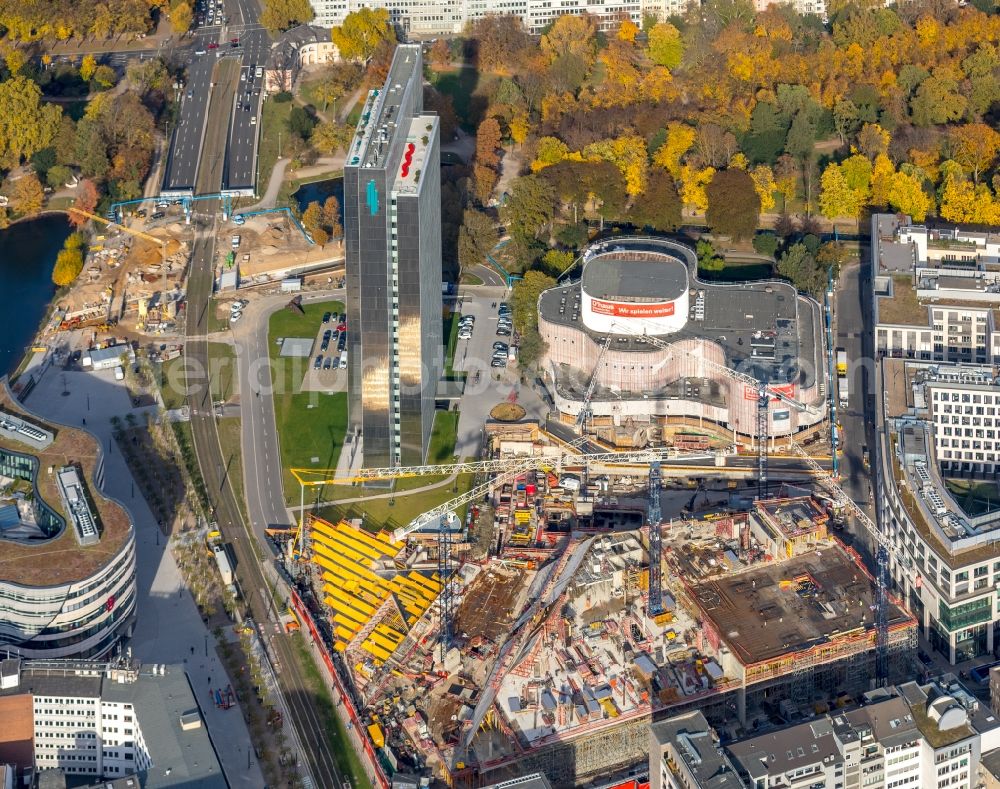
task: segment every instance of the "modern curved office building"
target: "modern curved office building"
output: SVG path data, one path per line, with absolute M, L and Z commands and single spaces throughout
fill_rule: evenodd
M 541 365 L 562 420 L 572 422 L 589 405 L 589 428 L 613 443 L 659 441 L 666 426 L 708 421 L 744 440 L 757 435 L 757 389 L 724 373 L 726 367 L 767 383 L 786 397 L 769 402 L 769 435 L 795 435 L 824 423 L 826 365 L 819 305 L 786 282 L 775 280 L 729 284 L 699 281 L 693 249 L 670 240 L 645 237 L 620 237 L 594 244 L 584 254 L 580 279 L 543 292 L 538 301 L 539 331 L 547 346 Z
M 136 608 L 135 532 L 125 509 L 96 492 L 103 476 L 103 454 L 91 435 L 74 428 L 49 426 L 24 411 L 5 389 L 0 391 L 0 649 L 31 658 L 98 657 L 109 653 L 122 638 L 131 634 Z

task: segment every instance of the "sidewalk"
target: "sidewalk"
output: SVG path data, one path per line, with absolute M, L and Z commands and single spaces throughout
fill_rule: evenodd
M 111 39 L 94 39 L 74 37 L 51 45 L 48 52 L 54 59 L 61 56 L 79 56 L 89 54 L 101 54 L 122 51 L 155 51 L 170 43 L 172 39 L 172 33 L 169 21 L 165 15 L 161 15 L 156 30 L 142 38 L 134 34 L 127 37 L 118 37 Z
M 239 708 L 223 710 L 206 703 L 208 687 L 225 687 L 229 682 L 215 648 L 215 640 L 205 625 L 148 507 L 133 482 L 132 475 L 113 441 L 111 417 L 132 413 L 141 420 L 149 408 L 133 409 L 124 387 L 114 381 L 112 373 L 90 373 L 50 368 L 26 400 L 25 407 L 54 422 L 80 427 L 86 417 L 86 429 L 96 437 L 105 453 L 105 494 L 117 500 L 130 511 L 136 534 L 137 586 L 137 621 L 131 645 L 136 657 L 143 662 L 183 664 L 189 676 L 198 704 L 228 781 L 234 789 L 259 789 L 265 782 L 255 756 L 250 756 L 250 736 Z M 70 396 L 63 396 L 63 379 Z

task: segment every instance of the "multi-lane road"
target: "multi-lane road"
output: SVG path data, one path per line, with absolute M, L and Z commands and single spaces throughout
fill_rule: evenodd
M 227 23 L 197 28 L 191 44 L 186 49 L 189 59 L 186 83 L 183 88 L 177 124 L 172 133 L 162 189 L 167 193 L 196 193 L 200 191 L 238 191 L 252 194 L 255 189 L 259 122 L 263 93 L 263 73 L 271 43 L 268 33 L 258 24 L 260 10 L 255 0 L 226 0 L 224 10 Z M 234 92 L 226 89 L 219 74 L 222 61 L 233 59 L 239 62 L 239 76 Z M 227 130 L 224 135 L 207 135 L 209 123 L 219 123 Z M 207 166 L 218 171 L 210 174 L 202 172 Z
M 203 52 L 202 56 L 194 53 L 187 69 L 187 82 L 183 89 L 177 123 L 172 133 L 163 180 L 163 192 L 194 190 L 197 181 L 198 171 L 213 81 L 213 74 L 217 59 L 214 50 L 207 50 L 209 43 L 216 43 L 219 37 L 219 27 L 198 29 L 191 47 L 193 53 Z
M 230 122 L 223 182 L 223 189 L 253 193 L 255 189 L 257 170 L 257 149 L 260 131 L 260 116 L 263 93 L 263 72 L 271 46 L 271 40 L 267 32 L 256 24 L 259 12 L 254 0 L 228 0 L 227 10 L 232 23 L 230 37 L 239 38 L 242 52 L 241 73 Z

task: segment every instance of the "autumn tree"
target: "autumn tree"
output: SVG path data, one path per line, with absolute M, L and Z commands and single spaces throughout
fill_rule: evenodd
M 501 144 L 501 131 L 499 123 L 495 117 L 488 117 L 481 122 L 478 128 L 476 138 L 476 163 L 489 167 L 495 167 L 501 162 L 497 152 Z
M 858 135 L 858 150 L 873 162 L 879 154 L 887 154 L 890 141 L 890 134 L 877 123 L 865 123 Z
M 692 147 L 695 141 L 697 134 L 695 129 L 680 122 L 670 122 L 666 128 L 666 136 L 664 142 L 654 153 L 653 162 L 667 170 L 674 178 L 679 177 L 681 168 L 681 161 L 684 156 Z
M 499 15 L 489 14 L 474 21 L 471 27 L 470 36 L 476 43 L 476 59 L 479 70 L 486 72 L 504 72 L 517 63 L 529 45 L 529 38 L 518 15 Z
M 80 76 L 83 81 L 88 82 L 90 81 L 97 66 L 97 62 L 93 55 L 88 54 L 82 58 L 80 68 Z
M 829 219 L 834 219 L 838 217 L 856 217 L 859 213 L 865 199 L 865 194 L 859 190 L 852 189 L 848 183 L 841 166 L 835 163 L 830 163 L 823 172 L 820 183 L 821 189 L 819 200 L 819 207 L 822 214 Z
M 760 200 L 753 180 L 749 174 L 740 169 L 728 169 L 715 173 L 706 188 L 707 202 L 706 221 L 713 233 L 728 236 L 736 240 L 740 240 L 751 237 L 757 228 L 760 212 Z
M 59 287 L 65 287 L 71 285 L 82 271 L 84 259 L 81 249 L 64 248 L 58 253 L 52 275 L 52 282 Z
M 59 126 L 62 111 L 58 105 L 41 102 L 41 91 L 36 82 L 24 76 L 19 75 L 0 82 L 0 162 L 9 167 L 17 166 L 22 159 L 31 157 L 34 153 L 48 146 L 53 139 Z
M 575 262 L 575 256 L 572 251 L 565 250 L 551 249 L 546 251 L 542 258 L 542 265 L 545 270 L 553 276 L 557 277 L 567 270 Z
M 102 64 L 95 69 L 92 80 L 97 86 L 105 90 L 114 86 L 117 81 L 117 73 L 110 65 Z
M 288 29 L 298 24 L 311 21 L 314 15 L 313 9 L 308 0 L 265 0 L 259 21 L 269 32 L 276 33 Z M 342 57 L 348 57 L 340 49 Z M 334 38 L 334 44 L 338 40 Z
M 186 33 L 190 30 L 193 20 L 193 12 L 191 7 L 187 0 L 181 0 L 171 7 L 169 15 L 172 30 L 175 34 L 182 35 Z
M 967 171 L 972 175 L 974 184 L 979 184 L 980 174 L 991 166 L 1000 151 L 1000 134 L 987 124 L 981 123 L 973 123 L 957 127 L 951 133 L 952 141 L 954 148 L 953 158 Z
M 475 196 L 479 203 L 485 205 L 489 202 L 495 187 L 499 179 L 497 171 L 491 167 L 476 163 L 473 167 L 473 188 Z
M 323 202 L 322 215 L 324 226 L 329 230 L 331 237 L 338 238 L 343 235 L 343 230 L 340 219 L 341 213 L 340 203 L 335 196 L 331 195 Z
M 15 210 L 22 215 L 31 215 L 36 213 L 42 208 L 44 201 L 44 193 L 42 185 L 35 173 L 27 173 L 14 181 L 10 190 L 10 203 Z
M 483 212 L 473 209 L 466 209 L 463 215 L 462 226 L 459 231 L 458 248 L 459 265 L 464 270 L 485 262 L 487 254 L 491 252 L 497 240 L 497 230 L 492 220 Z
M 661 22 L 654 25 L 648 34 L 648 57 L 655 63 L 670 69 L 676 68 L 680 63 L 684 54 L 684 45 L 679 30 L 673 25 L 668 22 Z
M 593 64 L 597 49 L 597 27 L 594 18 L 585 13 L 580 15 L 567 14 L 558 16 L 547 33 L 541 36 L 540 43 L 541 51 L 548 57 L 550 64 L 554 63 L 567 56 L 577 59 L 589 68 Z
M 359 60 L 366 63 L 370 60 L 382 42 L 395 43 L 396 39 L 394 30 L 389 20 L 389 11 L 385 8 L 374 8 L 362 7 L 346 16 L 342 25 L 334 27 L 331 32 L 332 41 L 337 46 L 341 57 L 347 60 Z
M 314 127 L 309 138 L 310 144 L 323 154 L 331 155 L 340 150 L 347 150 L 354 138 L 354 127 L 347 124 L 321 122 Z
M 554 191 L 551 185 L 537 174 L 518 178 L 513 181 L 510 197 L 505 205 L 501 207 L 501 218 L 512 234 L 527 239 L 535 238 L 550 224 L 553 218 Z
M 626 193 L 631 196 L 638 195 L 644 190 L 648 168 L 648 156 L 644 139 L 634 134 L 626 134 L 616 138 L 599 141 L 586 146 L 582 153 L 585 159 L 601 159 L 613 163 L 620 171 L 625 181 Z
M 645 191 L 635 198 L 630 213 L 631 222 L 640 227 L 648 227 L 661 232 L 674 232 L 682 223 L 682 204 L 673 177 L 664 169 L 656 167 L 651 170 Z
M 442 38 L 438 38 L 432 46 L 429 55 L 430 62 L 438 69 L 442 69 L 448 66 L 452 59 L 450 49 L 446 40 Z
M 78 185 L 76 191 L 74 206 L 82 211 L 89 213 L 93 213 L 96 209 L 99 198 L 98 191 L 92 179 L 82 179 Z M 69 220 L 72 225 L 78 228 L 84 226 L 89 218 L 80 213 L 70 211 L 68 215 Z
M 315 231 L 321 228 L 322 224 L 322 210 L 318 201 L 311 201 L 303 212 L 301 218 L 301 222 L 304 228 L 311 234 L 315 234 Z

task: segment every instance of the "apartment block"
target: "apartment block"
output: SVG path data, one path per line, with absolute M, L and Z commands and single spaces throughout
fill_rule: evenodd
M 723 745 L 700 713 L 690 713 L 652 724 L 650 751 L 650 789 L 834 789 L 971 789 L 978 784 L 981 755 L 1000 746 L 1000 721 L 949 674 L 925 684 L 911 682 L 865 694 L 862 707 L 838 710 L 789 727 L 776 728 L 749 738 Z

